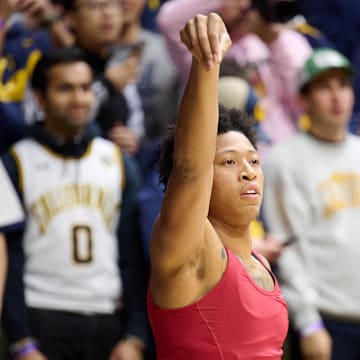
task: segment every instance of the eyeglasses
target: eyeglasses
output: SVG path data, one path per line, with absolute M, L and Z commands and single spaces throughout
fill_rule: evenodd
M 101 1 L 91 0 L 87 0 L 85 1 L 79 2 L 76 7 L 78 8 L 82 8 L 86 10 L 91 12 L 95 12 L 109 10 L 113 10 L 120 7 L 120 5 L 119 0 L 111 0 Z

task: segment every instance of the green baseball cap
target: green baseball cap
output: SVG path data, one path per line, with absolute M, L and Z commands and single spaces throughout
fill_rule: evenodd
M 347 72 L 350 76 L 354 76 L 354 69 L 352 65 L 348 59 L 343 55 L 339 52 L 333 49 L 329 48 L 317 48 L 307 60 L 304 65 L 302 69 L 300 70 L 298 87 L 300 91 L 303 91 L 305 87 L 317 77 L 324 72 L 331 69 L 342 69 Z

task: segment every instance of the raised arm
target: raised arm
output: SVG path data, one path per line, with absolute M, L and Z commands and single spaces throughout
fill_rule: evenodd
M 175 133 L 173 160 L 173 166 L 159 217 L 154 229 L 151 248 L 151 253 L 153 268 L 153 273 L 169 274 L 179 270 L 192 259 L 204 246 L 204 237 L 213 179 L 213 164 L 216 142 L 218 118 L 218 99 L 217 92 L 219 65 L 223 56 L 231 42 L 221 18 L 213 13 L 207 16 L 199 15 L 188 21 L 180 33 L 181 40 L 191 53 L 193 57 L 191 70 L 186 88 L 181 103 Z

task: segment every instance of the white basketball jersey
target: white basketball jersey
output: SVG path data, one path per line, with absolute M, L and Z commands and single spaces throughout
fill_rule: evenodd
M 24 216 L 20 201 L 11 182 L 5 169 L 1 161 L 0 162 L 0 229 L 23 221 Z
M 27 213 L 27 221 L 24 239 L 25 263 L 25 292 L 27 305 L 32 307 L 90 313 L 113 313 L 122 291 L 118 263 L 118 241 L 116 235 L 116 228 L 118 221 L 124 175 L 120 152 L 114 144 L 102 138 L 95 138 L 82 158 L 64 158 L 31 139 L 23 140 L 16 144 L 13 152 L 18 161 L 20 184 L 23 191 L 25 208 Z

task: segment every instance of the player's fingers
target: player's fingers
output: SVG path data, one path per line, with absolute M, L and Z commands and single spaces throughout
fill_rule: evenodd
M 219 45 L 219 49 L 220 55 L 219 53 L 220 59 L 219 57 L 219 62 L 221 62 L 226 53 L 232 44 L 232 42 L 228 33 L 226 32 L 228 31 L 225 31 L 221 33 Z
M 192 51 L 197 37 L 196 35 L 195 24 L 194 19 L 190 19 L 186 24 L 182 30 L 180 32 L 180 37 L 183 44 L 191 51 Z
M 219 62 L 221 52 L 220 49 L 221 24 L 222 22 L 221 18 L 215 13 L 210 13 L 208 16 L 208 30 L 207 28 L 209 41 L 213 60 L 216 62 Z
M 180 34 L 181 40 L 185 46 L 189 49 L 194 57 L 200 62 L 202 62 L 201 50 L 199 48 L 197 32 L 195 21 L 195 19 L 190 19 L 186 24 L 184 28 L 181 30 Z
M 201 59 L 203 64 L 208 68 L 212 68 L 214 63 L 214 59 L 211 45 L 209 35 L 210 35 L 208 27 L 209 21 L 208 23 L 209 17 L 201 15 L 197 15 L 195 18 L 196 31 L 197 35 L 197 41 L 200 52 Z
M 220 16 L 215 13 L 210 13 L 208 17 L 208 33 L 211 49 L 213 56 L 215 62 L 220 63 L 223 57 L 231 45 L 231 40 L 224 23 Z

